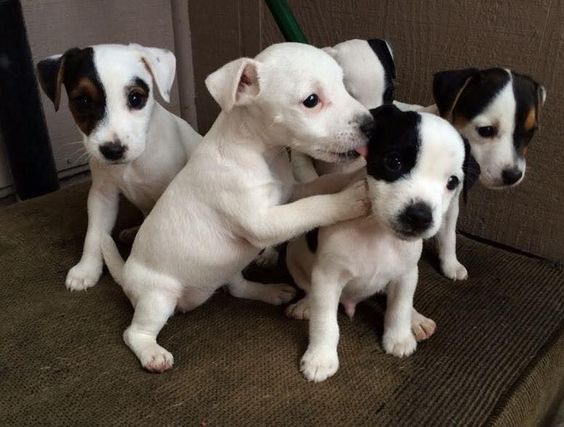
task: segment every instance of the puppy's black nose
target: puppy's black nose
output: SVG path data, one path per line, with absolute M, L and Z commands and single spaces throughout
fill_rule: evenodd
M 415 231 L 421 231 L 425 230 L 430 227 L 433 222 L 433 217 L 431 207 L 425 203 L 421 202 L 417 202 L 408 206 L 405 210 L 401 216 L 401 221 L 403 222 Z
M 119 141 L 117 142 L 109 142 L 99 146 L 99 150 L 106 159 L 111 160 L 118 160 L 122 158 L 126 149 Z
M 523 173 L 520 169 L 516 168 L 512 168 L 510 169 L 506 169 L 502 171 L 502 175 L 503 183 L 506 185 L 512 185 L 519 181 L 522 177 Z

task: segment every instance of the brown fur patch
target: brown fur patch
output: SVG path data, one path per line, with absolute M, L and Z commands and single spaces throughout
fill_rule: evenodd
M 92 81 L 88 77 L 83 77 L 78 80 L 77 84 L 69 93 L 69 107 L 77 125 L 85 135 L 89 135 L 99 122 L 100 118 L 98 114 L 93 114 L 93 112 L 99 109 L 101 104 L 103 110 L 105 100 L 103 95 Z M 89 105 L 85 107 L 76 99 L 80 97 L 85 97 L 89 99 Z
M 528 131 L 532 129 L 536 126 L 536 111 L 534 107 L 531 107 L 526 117 L 524 125 L 526 131 Z

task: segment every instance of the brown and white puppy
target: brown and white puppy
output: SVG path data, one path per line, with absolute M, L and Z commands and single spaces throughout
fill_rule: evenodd
M 112 230 L 117 216 L 119 193 L 123 194 L 146 215 L 183 165 L 202 138 L 186 122 L 164 109 L 153 97 L 157 87 L 163 99 L 168 103 L 175 72 L 175 57 L 169 50 L 131 45 L 103 45 L 71 49 L 63 54 L 46 58 L 37 64 L 39 78 L 42 88 L 58 110 L 61 97 L 61 86 L 64 85 L 69 99 L 69 108 L 82 135 L 92 174 L 92 184 L 88 198 L 88 228 L 81 260 L 68 272 L 65 285 L 71 290 L 83 290 L 95 285 L 102 271 L 101 237 Z

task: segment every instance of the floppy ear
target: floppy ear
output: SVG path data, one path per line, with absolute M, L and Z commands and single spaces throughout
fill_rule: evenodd
M 478 163 L 473 156 L 471 152 L 471 147 L 468 140 L 464 137 L 462 137 L 464 143 L 465 155 L 463 163 L 463 170 L 464 174 L 463 187 L 462 191 L 464 203 L 468 202 L 467 201 L 467 196 L 468 192 L 478 179 L 480 175 L 481 171 L 480 167 Z
M 396 73 L 395 64 L 393 56 L 393 52 L 391 46 L 388 41 L 381 39 L 369 39 L 367 41 L 369 45 L 376 55 L 382 64 L 386 72 L 386 74 L 390 75 L 392 79 L 396 79 Z
M 260 92 L 258 71 L 259 66 L 259 62 L 249 58 L 242 58 L 230 62 L 208 76 L 205 81 L 207 89 L 215 100 L 225 112 L 229 112 L 233 107 L 245 105 L 251 102 Z
M 541 85 L 537 84 L 536 87 L 536 93 L 537 97 L 536 102 L 536 122 L 537 128 L 540 128 L 540 124 L 541 110 L 544 105 L 546 98 L 546 89 Z
M 471 79 L 479 78 L 480 74 L 480 70 L 474 68 L 465 69 L 439 72 L 434 74 L 433 81 L 433 96 L 439 111 L 440 115 L 444 118 L 453 110 L 458 99 L 461 93 Z
M 170 51 L 165 49 L 146 47 L 136 44 L 130 44 L 129 46 L 136 48 L 142 53 L 142 60 L 152 76 L 155 84 L 158 88 L 160 95 L 166 103 L 170 102 L 170 91 L 174 81 L 176 66 L 176 59 L 174 54 Z
M 51 56 L 42 60 L 37 63 L 37 73 L 39 82 L 41 87 L 45 93 L 54 104 L 55 111 L 58 111 L 60 103 L 60 95 L 63 78 L 63 75 L 65 56 L 60 54 L 58 55 Z

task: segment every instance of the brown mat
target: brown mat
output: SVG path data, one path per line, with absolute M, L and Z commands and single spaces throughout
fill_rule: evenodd
M 472 275 L 470 281 L 452 284 L 424 263 L 416 299 L 418 309 L 438 322 L 438 333 L 404 361 L 384 354 L 380 345 L 382 318 L 381 298 L 361 305 L 353 322 L 341 315 L 340 370 L 335 377 L 322 384 L 308 384 L 299 373 L 298 362 L 307 344 L 307 323 L 284 319 L 282 308 L 232 298 L 220 292 L 195 312 L 173 317 L 160 335 L 160 342 L 175 355 L 175 369 L 162 375 L 146 374 L 120 338 L 133 310 L 117 285 L 105 274 L 100 284 L 85 293 L 69 293 L 63 284 L 66 271 L 79 257 L 86 221 L 85 205 L 86 187 L 79 186 L 39 199 L 14 205 L 0 211 L 0 260 L 2 283 L 0 287 L 0 417 L 7 423 L 123 424 L 292 425 L 344 424 L 399 425 L 474 425 L 488 423 L 500 418 L 520 421 L 503 413 L 509 401 L 522 414 L 529 412 L 522 405 L 537 405 L 529 399 L 511 399 L 518 390 L 529 386 L 526 376 L 535 371 L 535 384 L 546 384 L 552 394 L 541 398 L 552 403 L 562 382 L 564 356 L 557 340 L 563 335 L 564 303 L 564 274 L 561 267 L 460 238 L 460 256 Z M 537 369 L 540 362 L 552 368 Z

